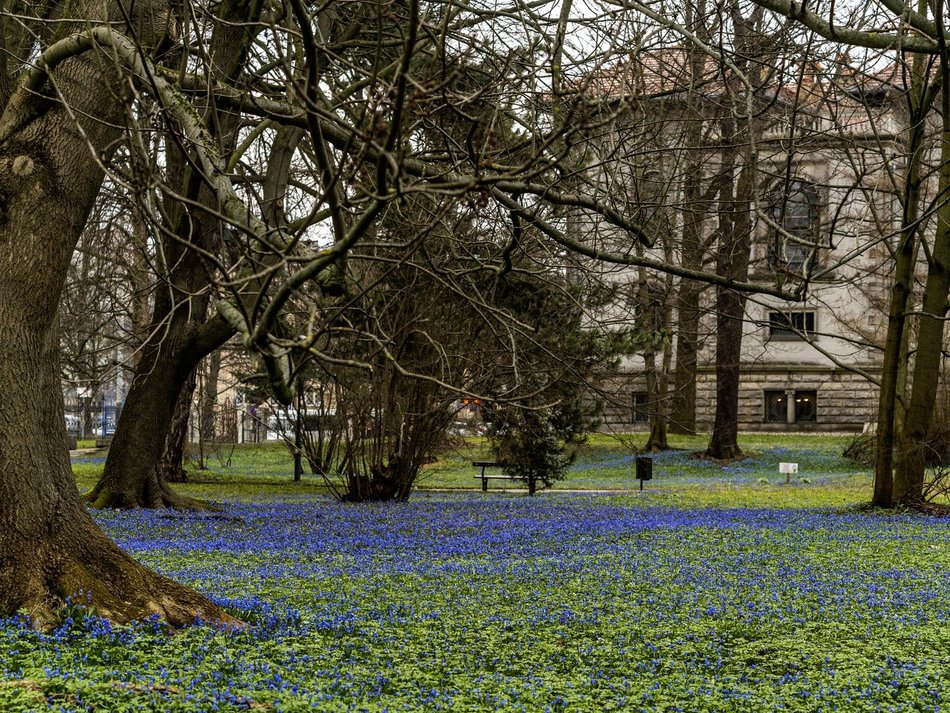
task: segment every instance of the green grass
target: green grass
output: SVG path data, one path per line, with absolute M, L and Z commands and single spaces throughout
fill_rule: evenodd
M 468 493 L 422 493 L 405 504 L 342 505 L 317 496 L 288 502 L 227 503 L 223 514 L 103 511 L 94 516 L 120 545 L 141 561 L 217 600 L 253 626 L 232 633 L 201 625 L 173 635 L 149 623 L 113 628 L 74 605 L 52 631 L 35 632 L 17 618 L 0 624 L 0 711 L 157 711 L 183 713 L 254 710 L 527 712 L 674 711 L 935 711 L 950 702 L 950 532 L 946 521 L 918 516 L 805 509 L 643 507 L 662 503 L 640 495 L 557 492 L 536 498 Z
M 870 500 L 871 475 L 869 470 L 840 455 L 853 436 L 847 435 L 774 434 L 743 434 L 739 443 L 747 454 L 746 458 L 731 464 L 721 464 L 697 457 L 708 443 L 708 436 L 671 437 L 672 451 L 654 455 L 653 480 L 646 483 L 644 493 L 635 495 L 646 502 L 687 507 L 817 507 L 840 506 Z M 577 459 L 564 480 L 555 484 L 554 490 L 638 491 L 633 455 L 645 440 L 645 436 L 631 435 L 618 437 L 595 433 L 579 451 Z M 491 456 L 484 439 L 469 439 L 464 446 L 443 454 L 439 460 L 425 469 L 419 480 L 420 489 L 471 489 L 481 487 L 471 461 Z M 779 462 L 797 462 L 801 471 L 786 483 L 786 476 L 779 474 Z M 491 490 L 520 490 L 519 486 L 501 481 L 490 481 Z
M 119 544 L 147 565 L 217 598 L 230 612 L 256 625 L 237 633 L 196 626 L 174 636 L 150 625 L 112 629 L 78 611 L 46 635 L 11 621 L 0 629 L 0 656 L 7 685 L 0 684 L 0 710 L 235 711 L 252 709 L 296 711 L 710 711 L 941 710 L 950 700 L 950 531 L 947 520 L 849 507 L 870 501 L 871 473 L 840 456 L 847 436 L 743 435 L 747 458 L 724 466 L 694 457 L 706 439 L 673 439 L 677 450 L 655 456 L 654 479 L 641 494 L 633 477 L 632 444 L 597 435 L 582 449 L 567 481 L 533 499 L 493 481 L 490 493 L 482 494 L 470 461 L 489 455 L 483 439 L 462 441 L 427 469 L 410 503 L 342 505 L 322 496 L 319 478 L 291 483 L 291 457 L 278 443 L 241 447 L 176 488 L 187 494 L 225 502 L 222 514 L 100 511 L 94 515 Z M 789 482 L 777 472 L 780 461 L 799 462 L 801 472 Z M 102 463 L 76 464 L 80 482 L 90 482 Z
M 697 457 L 708 442 L 708 436 L 671 437 L 672 451 L 654 455 L 653 481 L 648 481 L 642 495 L 635 477 L 633 455 L 646 439 L 643 435 L 614 436 L 591 434 L 565 478 L 553 486 L 555 491 L 601 491 L 629 493 L 645 505 L 659 504 L 686 507 L 836 507 L 869 501 L 872 483 L 870 470 L 840 456 L 852 436 L 803 434 L 743 434 L 739 440 L 748 457 L 734 463 L 720 464 Z M 257 500 L 268 497 L 290 497 L 327 492 L 322 479 L 307 473 L 301 483 L 292 483 L 293 460 L 287 448 L 279 442 L 226 446 L 206 454 L 202 471 L 190 465 L 190 482 L 174 486 L 183 494 L 207 500 Z M 423 469 L 418 480 L 418 491 L 471 491 L 481 489 L 472 460 L 492 458 L 487 442 L 477 437 L 460 440 Z M 74 461 L 73 468 L 82 491 L 91 488 L 102 471 L 104 454 Z M 489 485 L 490 493 L 523 493 L 521 484 L 494 479 Z M 777 471 L 781 461 L 799 462 L 800 472 L 789 481 Z

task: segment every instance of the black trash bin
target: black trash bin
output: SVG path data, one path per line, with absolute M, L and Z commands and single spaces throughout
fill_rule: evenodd
M 648 457 L 638 456 L 635 461 L 636 465 L 636 477 L 640 482 L 640 490 L 643 490 L 643 482 L 647 480 L 652 480 L 652 459 Z

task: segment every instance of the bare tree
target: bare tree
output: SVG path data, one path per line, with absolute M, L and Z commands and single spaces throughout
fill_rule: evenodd
M 906 80 L 909 121 L 906 128 L 907 167 L 901 196 L 903 205 L 902 228 L 895 256 L 895 273 L 891 295 L 878 416 L 878 446 L 875 470 L 874 504 L 886 507 L 921 499 L 927 450 L 926 439 L 939 377 L 950 276 L 950 204 L 945 197 L 950 185 L 950 94 L 943 90 L 950 79 L 950 58 L 946 46 L 946 32 L 942 20 L 946 9 L 942 2 L 913 9 L 888 5 L 860 8 L 843 18 L 806 9 L 782 0 L 755 0 L 758 4 L 805 26 L 823 38 L 857 48 L 892 51 L 897 70 Z M 919 245 L 926 264 L 926 281 L 922 294 L 911 389 L 901 429 L 896 427 L 897 405 L 900 393 L 902 363 L 907 352 L 905 339 Z M 922 205 L 921 187 L 926 179 L 924 168 L 930 152 L 926 131 L 929 116 L 939 116 L 939 132 L 932 170 L 936 201 Z M 927 235 L 921 230 L 927 215 L 935 218 Z M 894 28 L 880 33 L 879 27 Z
M 4 206 L 0 239 L 10 245 L 0 271 L 0 379 L 5 447 L 0 452 L 0 555 L 6 564 L 0 576 L 0 610 L 48 614 L 63 594 L 89 590 L 100 613 L 119 620 L 156 613 L 175 623 L 227 616 L 207 600 L 135 564 L 102 534 L 82 507 L 66 458 L 58 356 L 57 311 L 72 253 L 109 171 L 110 181 L 135 202 L 157 254 L 151 325 L 125 411 L 142 415 L 142 425 L 130 421 L 117 433 L 110 460 L 131 465 L 109 471 L 94 498 L 102 504 L 177 504 L 180 500 L 163 484 L 157 466 L 181 388 L 197 361 L 234 332 L 259 357 L 277 399 L 286 404 L 294 399 L 294 355 L 333 356 L 313 351 L 338 310 L 315 311 L 303 330 L 288 330 L 300 293 L 316 285 L 345 301 L 346 257 L 358 246 L 371 248 L 382 216 L 414 194 L 430 195 L 438 205 L 462 200 L 498 218 L 494 257 L 481 268 L 502 278 L 530 232 L 528 259 L 566 276 L 571 256 L 658 271 L 743 292 L 762 291 L 783 298 L 795 295 L 783 287 L 752 284 L 738 273 L 714 274 L 636 249 L 655 242 L 633 213 L 617 210 L 599 183 L 582 191 L 586 166 L 577 166 L 576 149 L 600 123 L 586 96 L 568 81 L 587 76 L 608 53 L 602 42 L 570 43 L 580 26 L 604 39 L 599 24 L 574 17 L 568 2 L 554 14 L 548 6 L 496 8 L 431 4 L 304 3 L 290 0 L 271 9 L 240 3 L 170 6 L 154 1 L 125 4 L 53 6 L 44 17 L 4 14 L 5 52 L 0 73 L 0 179 Z M 614 240 L 580 239 L 566 228 L 577 214 L 610 226 Z M 514 360 L 502 382 L 505 392 L 530 391 L 533 382 Z M 513 319 L 501 334 L 532 331 Z M 490 302 L 474 294 L 473 309 Z
M 80 4 L 56 21 L 57 32 L 46 35 L 44 18 L 5 19 L 6 47 L 2 77 L 3 112 L 0 116 L 0 178 L 5 198 L 5 218 L 0 237 L 10 248 L 0 270 L 0 353 L 0 387 L 3 393 L 4 448 L 0 452 L 3 498 L 0 549 L 5 565 L 0 576 L 0 608 L 9 613 L 22 609 L 42 618 L 65 592 L 90 591 L 102 615 L 121 620 L 154 612 L 177 624 L 190 623 L 198 613 L 212 619 L 228 616 L 205 598 L 139 565 L 105 537 L 82 507 L 71 473 L 66 450 L 59 368 L 58 306 L 72 253 L 93 206 L 103 178 L 102 164 L 117 147 L 125 114 L 125 75 L 116 59 L 123 46 L 114 29 L 95 34 L 112 18 L 123 16 L 118 8 Z M 162 44 L 169 32 L 167 7 L 150 2 L 137 4 L 120 24 L 137 37 L 143 53 Z M 32 49 L 41 36 L 53 38 L 38 58 L 32 59 Z

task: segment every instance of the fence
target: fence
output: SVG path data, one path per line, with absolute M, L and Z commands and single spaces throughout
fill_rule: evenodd
M 117 422 L 122 409 L 122 403 L 113 403 L 91 400 L 84 400 L 77 402 L 65 402 L 65 418 L 67 433 L 80 439 L 108 436 L 114 433 Z

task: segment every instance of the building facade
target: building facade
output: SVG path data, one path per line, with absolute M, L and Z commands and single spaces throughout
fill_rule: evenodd
M 846 66 L 790 71 L 791 80 L 777 72 L 762 82 L 753 113 L 740 132 L 735 130 L 736 100 L 709 59 L 696 62 L 684 48 L 672 48 L 644 54 L 594 76 L 586 89 L 604 128 L 586 149 L 591 186 L 613 197 L 619 209 L 638 215 L 654 239 L 652 247 L 633 246 L 630 238 L 580 219 L 572 228 L 593 243 L 633 256 L 706 272 L 722 271 L 721 237 L 730 226 L 744 225 L 749 232 L 746 282 L 758 285 L 764 292 L 746 291 L 741 345 L 738 420 L 741 431 L 861 431 L 876 420 L 881 347 L 886 333 L 888 295 L 902 214 L 901 191 L 908 159 L 902 146 L 907 126 L 901 87 L 890 79 L 890 70 L 861 76 Z M 622 295 L 608 321 L 634 323 L 647 332 L 645 351 L 625 360 L 614 379 L 602 385 L 605 429 L 644 430 L 657 411 L 675 419 L 681 339 L 692 334 L 696 363 L 693 373 L 695 429 L 710 430 L 716 408 L 716 287 L 648 267 L 616 265 L 602 270 Z M 695 285 L 697 317 L 691 326 L 684 312 L 684 286 Z M 799 300 L 783 298 L 801 284 L 807 285 Z

